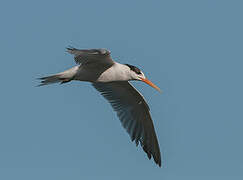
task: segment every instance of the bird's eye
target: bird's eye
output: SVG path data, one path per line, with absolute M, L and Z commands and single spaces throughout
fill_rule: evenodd
M 140 68 L 139 70 L 136 66 L 134 70 L 136 74 L 141 74 Z

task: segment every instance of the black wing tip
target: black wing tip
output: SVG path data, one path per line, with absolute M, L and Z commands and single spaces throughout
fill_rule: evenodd
M 147 154 L 149 158 L 150 159 L 151 159 L 151 155 L 152 155 L 153 158 L 155 163 L 160 167 L 161 167 L 161 158 L 159 154 L 159 157 L 154 156 L 156 155 L 150 154 L 150 155 Z
M 143 149 L 145 153 L 146 153 L 149 160 L 153 157 L 154 162 L 160 167 L 161 167 L 161 157 L 160 152 L 156 153 L 154 153 L 150 151 L 145 147 L 147 146 L 143 146 Z
M 159 158 L 154 157 L 154 154 L 153 156 L 154 161 L 160 168 L 161 166 L 161 159 L 159 155 Z
M 159 167 L 161 167 L 161 158 L 159 156 L 159 159 L 155 160 L 154 158 L 155 163 L 158 164 Z

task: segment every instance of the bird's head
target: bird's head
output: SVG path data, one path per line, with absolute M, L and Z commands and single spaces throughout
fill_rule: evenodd
M 138 68 L 132 65 L 126 64 L 124 65 L 127 65 L 130 69 L 130 73 L 132 80 L 135 80 L 142 81 L 154 88 L 160 92 L 161 92 L 160 88 L 158 87 L 145 77 L 144 73 Z

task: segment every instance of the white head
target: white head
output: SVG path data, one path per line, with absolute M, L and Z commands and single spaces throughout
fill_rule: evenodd
M 124 64 L 130 68 L 130 75 L 132 79 L 130 80 L 135 80 L 142 81 L 146 83 L 157 90 L 161 92 L 160 88 L 158 87 L 146 78 L 143 72 L 138 68 L 132 65 L 126 64 Z

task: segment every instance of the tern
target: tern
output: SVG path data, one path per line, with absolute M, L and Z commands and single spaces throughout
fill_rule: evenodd
M 48 85 L 54 83 L 66 83 L 74 80 L 91 82 L 94 88 L 101 93 L 105 99 L 109 102 L 119 118 L 123 126 L 129 134 L 132 141 L 135 141 L 136 145 L 140 144 L 150 160 L 153 157 L 156 164 L 158 164 L 161 168 L 161 157 L 159 145 L 150 113 L 150 109 L 143 96 L 128 82 L 133 80 L 145 82 L 157 90 L 160 91 L 158 87 L 146 78 L 143 72 L 138 68 L 132 65 L 115 62 L 111 57 L 110 51 L 106 49 L 78 49 L 71 47 L 67 48 L 67 52 L 73 55 L 77 65 L 63 72 L 40 78 L 42 83 L 38 86 Z

